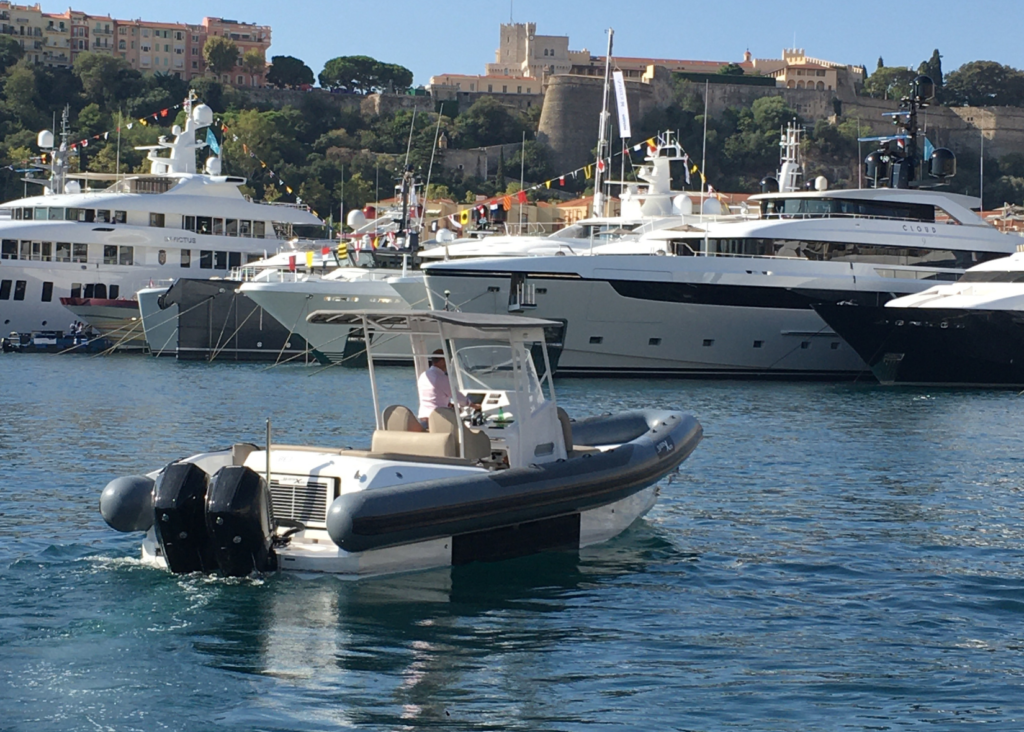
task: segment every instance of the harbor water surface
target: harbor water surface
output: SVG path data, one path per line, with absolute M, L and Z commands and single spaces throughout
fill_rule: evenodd
M 691 411 L 704 424 L 705 441 L 669 480 L 652 512 L 614 542 L 582 551 L 359 582 L 277 575 L 239 580 L 173 575 L 139 565 L 139 537 L 108 530 L 98 513 L 99 490 L 114 476 L 151 471 L 178 457 L 240 441 L 261 443 L 269 416 L 277 442 L 363 446 L 373 425 L 366 372 L 339 368 L 185 363 L 136 357 L 14 356 L 0 360 L 0 730 L 331 730 L 345 728 L 479 730 L 716 730 L 949 729 L 966 724 L 1018 731 L 1024 721 L 1024 459 L 1021 448 L 1022 396 L 1010 391 L 886 390 L 871 383 L 839 384 L 559 380 L 559 402 L 576 416 L 650 405 Z M 381 387 L 413 406 L 416 392 L 407 369 L 382 369 Z

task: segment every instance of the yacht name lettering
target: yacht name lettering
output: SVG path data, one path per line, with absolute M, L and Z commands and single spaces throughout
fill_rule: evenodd
M 925 225 L 903 224 L 902 226 L 902 230 L 908 232 L 933 233 L 937 233 L 937 227 Z
M 181 236 L 166 236 L 165 239 L 166 242 L 177 243 L 181 243 L 196 244 L 197 241 L 195 237 Z

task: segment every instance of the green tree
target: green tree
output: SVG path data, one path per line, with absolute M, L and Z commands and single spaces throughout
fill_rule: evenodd
M 499 156 L 497 164 L 495 179 L 498 187 L 503 188 L 506 182 L 506 174 L 504 154 L 503 148 L 499 150 Z
M 110 105 L 116 100 L 122 98 L 123 92 L 127 90 L 136 79 L 141 79 L 141 75 L 131 70 L 127 61 L 119 57 L 92 52 L 84 52 L 77 55 L 73 64 L 73 70 L 80 80 L 86 99 L 94 103 Z
M 0 73 L 6 72 L 7 69 L 17 63 L 24 55 L 24 51 L 19 42 L 9 35 L 2 35 L 0 38 Z
M 206 42 L 203 49 L 203 55 L 209 69 L 219 77 L 223 74 L 229 72 L 237 65 L 239 54 L 238 46 L 230 39 L 220 36 L 211 36 Z
M 735 63 L 730 63 L 720 67 L 717 72 L 718 74 L 722 75 L 739 76 L 744 75 L 745 72 L 741 66 Z
M 514 116 L 508 109 L 493 97 L 487 96 L 481 98 L 456 119 L 457 137 L 458 147 L 465 149 L 490 145 L 517 142 L 521 141 L 524 128 L 518 116 Z
M 313 72 L 306 64 L 299 59 L 291 56 L 274 56 L 271 60 L 271 67 L 266 76 L 267 82 L 278 88 L 294 88 L 304 85 L 312 85 L 315 81 Z
M 36 104 L 36 98 L 37 88 L 35 75 L 32 69 L 25 63 L 19 63 L 8 74 L 3 84 L 4 102 L 5 111 L 19 121 L 21 125 L 27 128 L 38 126 L 37 121 L 41 116 Z
M 1024 74 L 1016 69 L 991 61 L 976 61 L 965 64 L 947 76 L 944 86 L 944 97 L 947 104 L 958 106 L 1024 106 Z
M 934 83 L 937 92 L 943 87 L 943 75 L 941 63 L 941 55 L 936 48 L 929 60 L 922 62 L 918 69 L 918 73 L 930 77 Z
M 266 62 L 262 52 L 256 49 L 250 49 L 242 54 L 240 64 L 245 73 L 249 75 L 251 83 L 255 84 L 255 77 L 264 73 L 266 69 Z
M 874 98 L 898 100 L 909 95 L 912 81 L 918 75 L 909 69 L 898 67 L 879 67 L 864 84 L 862 90 L 863 94 Z
M 199 100 L 210 107 L 216 112 L 221 113 L 225 111 L 223 87 L 220 82 L 214 79 L 200 77 L 192 80 L 189 84 L 189 88 L 194 91 Z
M 369 93 L 390 88 L 397 89 L 408 88 L 413 82 L 413 73 L 401 65 L 384 63 L 370 57 L 358 55 L 334 58 L 328 61 L 319 76 L 320 87 L 357 93 Z
M 356 56 L 337 57 L 327 61 L 323 70 L 319 75 L 319 82 L 321 87 L 335 90 L 341 90 L 358 93 L 369 93 L 378 84 L 373 72 L 378 62 L 369 56 Z

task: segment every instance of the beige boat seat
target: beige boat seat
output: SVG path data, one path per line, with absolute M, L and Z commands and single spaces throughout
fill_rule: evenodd
M 451 434 L 456 446 L 456 456 L 458 443 L 458 418 L 453 407 L 436 408 L 428 418 L 428 429 L 430 433 L 438 433 Z M 491 458 L 491 446 L 490 439 L 485 432 L 464 426 L 465 444 L 465 458 L 471 461 L 485 460 Z
M 383 410 L 382 419 L 385 430 L 392 431 L 421 432 L 425 432 L 424 428 L 412 410 L 402 405 L 390 405 Z
M 557 414 L 561 427 L 566 455 L 570 454 L 573 449 L 572 430 L 571 421 L 566 411 L 562 407 L 557 407 Z
M 388 453 L 420 456 L 453 458 L 459 456 L 457 416 L 452 408 L 437 408 L 428 419 L 428 430 L 424 432 L 420 423 L 409 409 L 399 405 L 385 409 L 383 415 L 385 429 L 374 431 L 371 449 L 373 453 Z M 490 440 L 484 432 L 464 427 L 466 439 L 465 458 L 473 462 L 490 458 L 491 452 Z

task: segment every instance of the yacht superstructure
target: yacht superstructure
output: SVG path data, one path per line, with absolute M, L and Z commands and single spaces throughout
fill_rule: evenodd
M 324 224 L 303 205 L 254 203 L 238 190 L 245 178 L 220 175 L 220 158 L 210 157 L 203 172 L 197 171 L 196 153 L 207 145 L 196 140 L 196 132 L 213 124 L 213 113 L 207 105 L 186 106 L 189 112 L 184 128 L 173 127 L 174 138 L 148 148 L 149 174 L 119 175 L 83 174 L 85 180 L 108 180 L 111 184 L 104 190 L 83 190 L 77 180 L 66 180 L 67 139 L 53 152 L 54 172 L 41 194 L 0 205 L 0 272 L 0 328 L 19 332 L 62 327 L 71 316 L 60 304 L 60 297 L 112 299 L 131 295 L 151 282 L 186 276 L 223 276 L 230 270 L 286 246 L 297 237 L 319 235 Z

